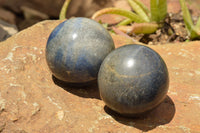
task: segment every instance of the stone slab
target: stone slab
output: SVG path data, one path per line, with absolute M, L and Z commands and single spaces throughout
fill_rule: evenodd
M 31 133 L 35 132 L 48 133 L 68 132 L 72 133 L 77 132 L 93 132 L 102 133 L 107 132 L 114 133 L 147 132 L 165 132 L 188 133 L 190 132 L 195 133 L 200 132 L 200 57 L 200 41 L 188 43 L 178 44 L 172 44 L 149 46 L 159 53 L 165 61 L 169 70 L 170 80 L 169 92 L 167 97 L 161 105 L 154 110 L 149 115 L 139 118 L 126 118 L 115 114 L 108 109 L 100 98 L 97 85 L 93 84 L 89 87 L 75 88 L 67 86 L 53 78 L 51 73 L 48 68 L 45 59 L 45 48 L 48 37 L 53 28 L 58 25 L 61 21 L 49 21 L 41 22 L 14 35 L 5 41 L 0 43 L 0 128 L 0 132 L 6 133 L 9 132 Z M 113 36 L 117 48 L 127 43 L 131 43 L 131 40 L 125 37 Z

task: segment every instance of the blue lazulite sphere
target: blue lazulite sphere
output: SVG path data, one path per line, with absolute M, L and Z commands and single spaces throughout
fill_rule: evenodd
M 83 18 L 79 17 L 80 18 L 73 18 L 65 21 L 60 24 L 53 30 L 48 39 L 46 47 L 46 60 L 49 67 L 55 77 L 63 81 L 71 83 L 83 83 L 92 81 L 96 79 L 97 77 L 100 66 L 105 57 L 114 49 L 114 44 L 112 39 L 110 35 L 105 28 L 98 23 L 93 20 L 87 18 Z
M 137 115 L 148 111 L 154 108 L 162 102 L 166 96 L 168 89 L 169 82 L 168 71 L 165 63 L 158 53 L 148 47 L 140 45 L 136 45 L 126 45 L 117 49 L 113 51 L 106 57 L 101 66 L 99 71 L 98 78 L 98 84 L 101 98 L 109 108 L 123 115 Z

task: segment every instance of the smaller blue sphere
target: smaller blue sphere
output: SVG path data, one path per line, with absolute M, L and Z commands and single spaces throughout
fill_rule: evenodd
M 129 116 L 133 116 L 145 113 L 156 107 L 158 105 L 165 99 L 168 89 L 169 82 L 168 71 L 165 63 L 158 53 L 148 47 L 140 45 L 126 45 L 113 51 L 106 57 L 101 66 L 99 71 L 98 78 L 98 84 L 101 98 L 109 108 L 123 115 Z
M 73 18 L 65 21 L 60 24 L 53 30 L 48 39 L 46 47 L 46 60 L 48 65 L 54 76 L 60 80 L 70 83 L 84 83 L 92 81 L 96 79 L 97 77 L 100 66 L 105 57 L 114 49 L 114 43 L 110 35 L 105 28 L 98 23 L 91 19 L 78 17 L 79 18 Z

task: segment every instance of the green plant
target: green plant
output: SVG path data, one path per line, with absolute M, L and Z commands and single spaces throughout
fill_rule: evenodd
M 124 20 L 117 25 L 119 27 L 123 25 L 127 25 L 133 22 L 135 22 L 132 26 L 132 30 L 129 32 L 137 34 L 143 33 L 144 34 L 149 34 L 153 33 L 159 28 L 163 26 L 163 23 L 165 18 L 167 14 L 167 0 L 151 0 L 150 3 L 150 10 L 142 3 L 138 0 L 127 0 L 134 11 L 134 12 L 118 8 L 107 8 L 97 11 L 92 17 L 92 19 L 94 19 L 104 14 L 117 14 L 128 18 Z
M 180 0 L 181 7 L 184 21 L 188 34 L 191 40 L 196 39 L 200 39 L 200 17 L 199 17 L 197 22 L 196 25 L 193 23 L 191 15 L 186 5 L 185 0 Z
M 65 0 L 65 1 L 62 7 L 59 15 L 59 19 L 61 20 L 66 19 L 66 14 L 69 4 L 71 1 L 72 0 Z

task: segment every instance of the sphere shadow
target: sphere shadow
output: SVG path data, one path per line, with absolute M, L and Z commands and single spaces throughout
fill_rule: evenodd
M 176 111 L 174 102 L 172 100 L 168 95 L 165 99 L 159 106 L 145 114 L 140 115 L 142 116 L 130 117 L 125 116 L 127 117 L 122 116 L 119 114 L 113 111 L 109 108 L 106 105 L 104 108 L 105 112 L 112 116 L 114 119 L 120 123 L 124 124 L 128 126 L 131 126 L 143 131 L 144 132 L 146 132 L 155 128 L 160 125 L 164 125 L 168 123 L 172 120 L 174 116 Z
M 62 81 L 58 79 L 54 76 L 52 74 L 52 79 L 55 84 L 62 88 L 70 93 L 71 93 L 78 96 L 86 98 L 93 98 L 100 99 L 99 88 L 98 90 L 97 80 L 91 81 L 92 82 L 82 83 L 70 83 Z

